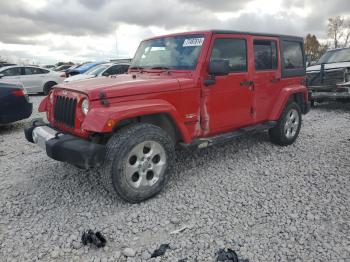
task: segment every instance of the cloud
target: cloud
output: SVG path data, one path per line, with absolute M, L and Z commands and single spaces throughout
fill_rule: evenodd
M 240 9 L 250 2 L 252 2 L 252 0 L 228 0 L 230 1 L 224 0 L 200 0 L 202 1 L 194 0 L 183 0 L 183 2 L 192 4 L 193 5 L 212 12 L 217 11 L 234 12 Z
M 91 46 L 91 54 L 86 52 L 87 56 L 95 54 L 103 54 L 100 49 L 110 52 L 115 47 L 116 29 L 118 33 L 118 45 L 123 47 L 136 46 L 139 40 L 157 34 L 178 31 L 217 28 L 248 31 L 267 32 L 298 35 L 315 34 L 320 37 L 325 37 L 327 18 L 336 15 L 350 15 L 350 0 L 344 0 L 321 1 L 317 0 L 198 0 L 164 0 L 160 1 L 146 0 L 46 0 L 1 0 L 0 5 L 0 43 L 12 45 L 22 45 L 24 50 L 29 50 L 32 46 L 39 45 L 46 47 L 50 50 L 61 50 L 65 54 L 79 57 L 78 51 Z M 57 41 L 61 38 L 65 40 L 60 47 L 52 41 L 41 40 L 49 37 Z M 100 40 L 104 38 L 111 43 L 105 43 Z M 78 41 L 73 43 L 69 41 Z

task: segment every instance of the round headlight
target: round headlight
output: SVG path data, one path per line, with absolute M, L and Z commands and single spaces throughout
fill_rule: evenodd
M 84 98 L 81 105 L 82 112 L 86 115 L 88 113 L 89 109 L 89 103 L 88 99 Z

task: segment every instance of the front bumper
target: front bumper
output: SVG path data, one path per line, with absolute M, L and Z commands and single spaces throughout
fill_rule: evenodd
M 36 120 L 28 127 L 24 128 L 25 135 L 28 141 L 36 144 L 45 150 L 49 157 L 55 160 L 69 163 L 83 169 L 88 169 L 102 165 L 106 152 L 105 146 L 88 141 L 69 134 L 62 133 L 58 131 L 41 121 Z
M 322 100 L 329 100 L 346 99 L 350 99 L 350 82 L 346 82 L 346 83 L 337 84 L 337 85 L 331 87 L 327 87 L 323 86 L 324 87 L 316 86 L 309 86 L 309 96 L 310 100 L 315 100 L 313 101 Z
M 310 99 L 313 100 L 324 100 L 328 99 L 332 100 L 341 99 L 350 99 L 350 93 L 348 92 L 313 92 L 309 94 Z

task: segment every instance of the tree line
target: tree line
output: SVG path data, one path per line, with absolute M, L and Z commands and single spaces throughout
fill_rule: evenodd
M 335 16 L 337 17 L 332 17 L 328 19 L 327 28 L 327 34 L 328 40 L 321 43 L 315 35 L 309 34 L 305 37 L 304 43 L 305 47 L 305 52 L 307 56 L 308 61 L 316 62 L 328 49 L 349 47 L 350 43 L 350 19 L 339 16 Z

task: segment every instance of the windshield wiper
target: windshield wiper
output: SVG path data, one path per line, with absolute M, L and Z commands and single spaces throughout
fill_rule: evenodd
M 153 69 L 158 70 L 156 69 L 161 70 L 170 70 L 170 68 L 169 67 L 161 66 L 155 66 L 157 67 L 152 67 L 149 69 Z
M 144 68 L 145 67 L 137 66 L 133 66 L 131 67 L 130 68 L 130 69 L 143 70 Z

